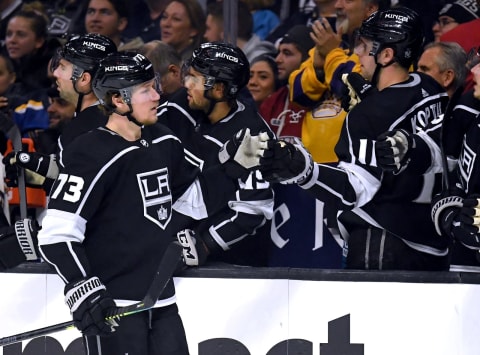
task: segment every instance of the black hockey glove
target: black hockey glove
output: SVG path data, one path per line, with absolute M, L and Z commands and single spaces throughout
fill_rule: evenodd
M 82 279 L 76 282 L 69 283 L 65 287 L 65 302 L 70 309 L 73 319 L 75 325 L 83 334 L 88 336 L 95 335 L 105 336 L 115 331 L 115 327 L 118 326 L 119 317 L 108 320 L 104 319 L 117 307 L 114 301 L 106 292 L 106 288 L 101 282 L 98 277 L 91 277 Z
M 251 136 L 249 128 L 244 128 L 239 131 L 228 141 L 221 148 L 218 155 L 220 163 L 224 165 L 226 172 L 230 177 L 237 178 L 245 176 L 248 172 L 248 170 L 258 167 L 260 158 L 267 147 L 267 141 L 273 137 L 272 132 L 262 132 L 255 136 Z
M 350 73 L 342 75 L 342 80 L 344 84 L 342 91 L 341 98 L 341 105 L 343 109 L 347 112 L 351 110 L 363 99 L 372 92 L 376 91 L 376 88 L 360 74 L 355 72 Z
M 5 165 L 6 181 L 7 186 L 12 187 L 18 187 L 18 174 L 17 169 L 21 168 L 25 169 L 26 185 L 30 187 L 42 187 L 44 184 L 46 179 L 56 179 L 59 173 L 55 155 L 47 155 L 35 152 L 12 152 L 5 156 L 2 161 Z
M 467 248 L 480 250 L 480 200 L 479 202 L 480 195 L 472 195 L 465 198 L 457 196 L 450 196 L 446 197 L 436 196 L 432 203 L 432 219 L 434 222 L 437 233 L 446 235 L 453 238 L 467 247 Z
M 382 134 L 378 137 L 375 146 L 375 152 L 377 163 L 377 165 L 386 171 L 393 171 L 395 174 L 408 165 L 410 158 L 411 151 L 415 148 L 415 141 L 412 133 L 402 129 L 389 131 Z
M 0 271 L 12 268 L 26 261 L 33 261 L 38 259 L 39 255 L 37 243 L 37 236 L 39 228 L 37 222 L 27 219 L 26 219 L 15 222 L 14 226 L 9 226 L 0 228 Z
M 183 248 L 183 261 L 186 266 L 198 266 L 203 265 L 206 261 L 208 254 L 209 254 L 206 246 L 202 239 L 198 237 L 194 231 L 189 229 L 185 229 L 177 233 L 177 238 L 179 242 Z
M 314 164 L 310 153 L 305 149 L 301 143 L 293 144 L 284 141 L 279 140 L 268 142 L 268 148 L 260 159 L 260 170 L 263 177 L 266 181 L 285 184 L 302 183 L 308 179 L 312 173 Z

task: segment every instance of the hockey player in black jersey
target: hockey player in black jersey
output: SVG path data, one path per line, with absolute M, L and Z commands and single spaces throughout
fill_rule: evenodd
M 430 219 L 430 203 L 436 175 L 433 171 L 422 174 L 399 173 L 393 169 L 385 172 L 378 165 L 375 147 L 379 134 L 396 129 L 417 133 L 424 139 L 418 144 L 426 144 L 438 147 L 442 117 L 448 98 L 447 94 L 431 77 L 418 73 L 409 73 L 409 68 L 420 53 L 423 41 L 421 20 L 417 13 L 407 8 L 400 7 L 376 12 L 364 21 L 359 31 L 355 51 L 360 59 L 362 75 L 376 86 L 377 90 L 372 91 L 350 111 L 346 118 L 336 150 L 340 162 L 335 167 L 314 163 L 309 153 L 300 145 L 294 145 L 283 141 L 271 140 L 260 161 L 260 169 L 266 180 L 287 183 L 294 183 L 311 192 L 329 208 L 338 210 L 338 219 L 342 234 L 348 246 L 346 268 L 363 269 L 432 270 L 448 270 L 448 238 L 438 236 Z M 436 159 L 429 161 L 434 164 Z
M 181 142 L 166 126 L 156 125 L 159 96 L 155 84 L 157 80 L 150 62 L 140 53 L 117 52 L 102 61 L 94 79 L 94 92 L 109 113 L 107 124 L 77 138 L 65 150 L 60 174 L 52 188 L 48 207 L 39 236 L 39 247 L 45 260 L 52 265 L 66 284 L 65 293 L 75 324 L 83 333 L 88 354 L 116 355 L 120 354 L 171 355 L 184 355 L 188 353 L 184 330 L 176 305 L 174 283 L 170 281 L 153 310 L 124 317 L 112 335 L 113 325 L 105 322 L 105 313 L 112 307 L 137 302 L 142 299 L 165 249 L 175 238 L 175 231 L 182 229 L 177 216 L 183 215 L 196 219 L 205 218 L 225 205 L 225 197 L 217 192 L 220 185 L 227 195 L 236 190 L 236 183 L 219 168 L 206 170 L 199 175 L 199 169 L 187 162 Z M 83 289 L 89 285 L 96 285 L 80 300 L 70 299 L 69 295 L 74 294 L 76 289 Z
M 99 61 L 111 53 L 116 52 L 116 45 L 107 37 L 96 34 L 88 34 L 80 36 L 76 36 L 70 39 L 52 60 L 52 68 L 61 97 L 77 105 L 75 118 L 66 125 L 58 141 L 58 154 L 47 155 L 36 152 L 13 152 L 3 158 L 7 177 L 6 182 L 8 186 L 16 186 L 17 176 L 17 168 L 24 168 L 28 186 L 42 188 L 48 191 L 58 174 L 58 164 L 61 163 L 63 149 L 78 136 L 99 126 L 105 125 L 107 118 L 98 108 L 98 101 L 91 87 L 91 81 L 98 65 Z M 17 221 L 13 226 L 3 227 L 0 231 L 0 270 L 12 268 L 25 261 L 38 259 L 35 249 L 37 229 L 36 224 L 27 219 L 22 221 Z
M 250 74 L 248 59 L 239 48 L 227 43 L 216 42 L 203 44 L 193 52 L 192 57 L 183 65 L 184 87 L 177 91 L 169 100 L 159 108 L 159 122 L 166 124 L 181 140 L 191 162 L 203 170 L 220 165 L 218 158 L 218 150 L 240 129 L 248 127 L 252 133 L 269 130 L 268 126 L 254 107 L 242 103 L 237 97 L 248 81 Z M 183 244 L 190 250 L 200 243 L 205 244 L 210 254 L 209 260 L 226 262 L 245 265 L 262 266 L 267 265 L 267 247 L 270 235 L 270 220 L 273 213 L 273 192 L 268 182 L 264 181 L 258 170 L 246 174 L 242 171 L 237 182 L 245 188 L 239 189 L 233 195 L 228 196 L 229 202 L 223 209 L 216 214 L 191 226 L 189 230 L 180 232 L 179 237 Z M 197 265 L 198 260 L 192 260 L 189 265 L 193 266 Z M 223 187 L 219 186 L 219 194 Z M 193 243 L 194 238 L 198 243 Z
M 448 163 L 448 178 L 443 180 L 449 185 L 444 187 L 443 191 L 435 197 L 432 206 L 432 216 L 437 232 L 450 238 L 454 244 L 453 248 L 451 270 L 458 271 L 480 271 L 480 205 L 479 201 L 480 195 L 480 163 L 477 158 L 480 152 L 480 94 L 479 90 L 480 84 L 480 54 L 475 47 L 475 51 L 470 53 L 470 57 L 474 57 L 474 65 L 471 71 L 474 75 L 475 89 L 468 91 L 462 95 L 453 109 L 452 117 L 446 117 L 444 124 L 447 133 L 444 139 L 445 148 L 443 153 L 449 155 L 444 158 Z M 464 133 L 461 140 L 450 136 L 450 127 L 461 127 Z M 451 172 L 451 161 L 456 159 L 457 163 Z M 456 151 L 459 146 L 461 151 Z M 470 63 L 473 58 L 469 58 Z
M 77 106 L 74 118 L 64 129 L 58 141 L 58 151 L 56 155 L 46 155 L 38 153 L 31 153 L 23 152 L 7 156 L 4 160 L 7 169 L 12 165 L 17 165 L 26 169 L 26 175 L 30 185 L 42 187 L 48 191 L 51 184 L 58 173 L 57 165 L 61 163 L 63 149 L 78 136 L 106 123 L 107 117 L 98 107 L 98 101 L 92 90 L 91 83 L 98 66 L 99 61 L 117 50 L 112 40 L 107 37 L 97 34 L 87 34 L 85 35 L 72 37 L 52 59 L 51 67 L 61 97 Z M 18 154 L 22 154 L 22 159 L 17 159 Z

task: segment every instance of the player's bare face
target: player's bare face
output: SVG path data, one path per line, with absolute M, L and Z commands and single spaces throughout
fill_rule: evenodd
M 369 54 L 372 50 L 373 42 L 362 37 L 359 37 L 356 39 L 354 51 L 358 56 L 360 61 L 361 67 L 361 72 L 363 77 L 368 80 L 371 80 L 376 67 L 375 60 L 373 56 Z
M 205 90 L 205 77 L 200 73 L 192 68 L 189 68 L 187 73 L 184 74 L 183 78 L 184 86 L 187 90 L 187 98 L 189 106 L 191 109 L 207 111 L 211 102 L 204 96 Z
M 78 93 L 74 90 L 73 83 L 71 79 L 73 71 L 73 64 L 69 62 L 64 59 L 60 59 L 58 65 L 53 72 L 53 75 L 55 78 L 59 93 L 60 93 L 60 97 L 66 100 L 71 103 L 76 104 L 78 99 Z
M 132 109 L 133 109 L 132 115 L 136 120 L 142 124 L 147 125 L 153 124 L 157 122 L 157 108 L 159 104 L 160 96 L 155 80 L 152 80 L 136 86 L 133 90 L 131 100 Z

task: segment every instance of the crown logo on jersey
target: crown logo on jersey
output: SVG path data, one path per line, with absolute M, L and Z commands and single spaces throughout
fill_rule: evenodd
M 168 212 L 166 208 L 162 206 L 157 211 L 158 219 L 161 220 L 166 220 L 168 217 Z

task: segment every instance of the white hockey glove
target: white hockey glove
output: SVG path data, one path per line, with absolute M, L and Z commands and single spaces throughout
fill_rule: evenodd
M 198 266 L 203 265 L 206 261 L 208 255 L 208 251 L 203 241 L 198 237 L 194 231 L 189 229 L 185 229 L 177 233 L 177 238 L 179 242 L 183 248 L 183 261 L 186 266 Z
M 37 236 L 39 228 L 37 223 L 28 219 L 24 219 L 16 222 L 13 226 L 8 226 L 0 228 L 0 271 L 12 268 L 26 261 L 34 261 L 38 259 L 39 255 L 37 243 Z
M 412 133 L 402 129 L 386 132 L 378 137 L 375 146 L 375 153 L 378 166 L 387 171 L 399 172 L 402 169 L 408 165 L 411 152 L 415 147 L 415 141 Z
M 310 177 L 312 173 L 314 165 L 313 158 L 300 142 L 293 144 L 284 141 L 278 140 L 268 142 L 268 147 L 260 161 L 260 170 L 263 177 L 266 181 L 285 184 L 302 183 Z
M 2 161 L 5 166 L 7 186 L 14 187 L 18 186 L 18 177 L 17 168 L 21 168 L 25 169 L 26 185 L 32 187 L 43 187 L 46 178 L 55 180 L 59 174 L 59 170 L 56 162 L 56 158 L 55 154 L 47 155 L 35 152 L 25 152 L 21 151 L 19 152 L 10 152 Z
M 220 150 L 218 155 L 220 163 L 224 165 L 229 176 L 236 178 L 248 173 L 248 170 L 258 167 L 260 158 L 267 147 L 268 140 L 273 136 L 271 132 L 262 132 L 257 135 L 251 136 L 249 128 L 244 128 L 237 132 L 234 137 L 225 143 Z M 232 163 L 237 167 L 232 169 Z
M 432 219 L 435 225 L 436 230 L 438 234 L 443 234 L 453 238 L 468 248 L 473 249 L 480 250 L 480 202 L 479 195 L 472 195 L 465 198 L 454 196 L 443 197 L 439 196 L 434 197 L 432 204 Z
M 347 112 L 351 110 L 363 99 L 372 92 L 376 90 L 369 81 L 364 78 L 361 74 L 354 72 L 350 73 L 346 73 L 342 75 L 342 80 L 345 85 L 342 91 L 341 104 L 342 108 Z
M 108 294 L 105 287 L 98 277 L 91 277 L 82 279 L 76 282 L 70 283 L 65 286 L 65 302 L 70 309 L 75 326 L 85 335 L 89 336 L 96 335 L 107 335 L 115 331 L 115 328 L 118 324 L 119 318 L 106 320 L 110 313 L 116 309 L 116 305 L 114 301 Z

